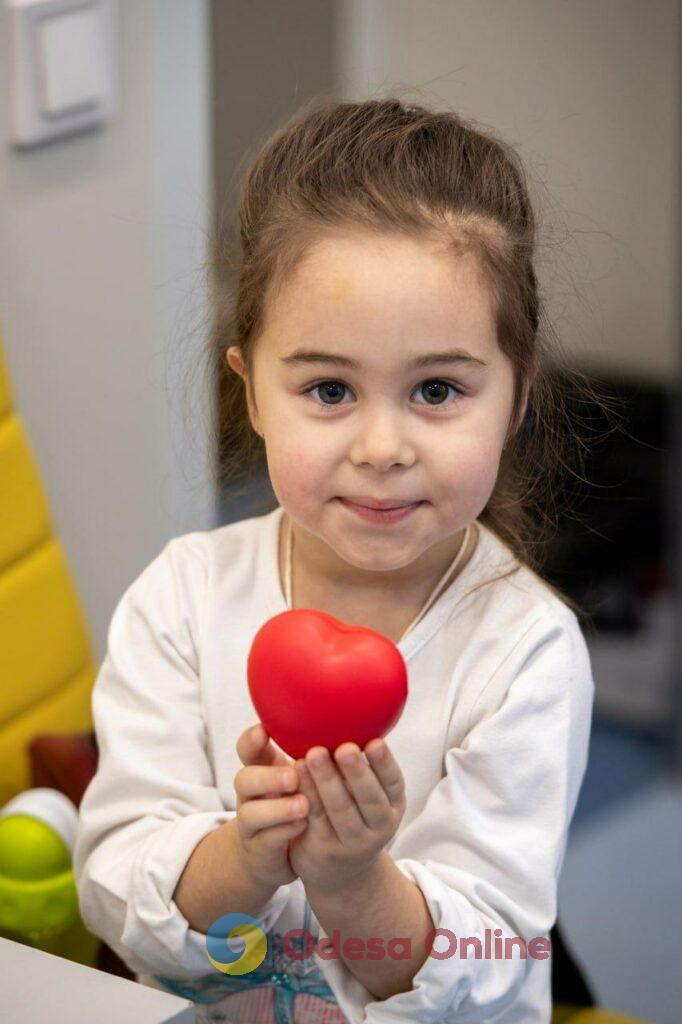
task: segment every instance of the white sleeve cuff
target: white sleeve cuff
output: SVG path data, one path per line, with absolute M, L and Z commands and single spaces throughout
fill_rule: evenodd
M 394 861 L 401 872 L 421 889 L 436 927 L 445 933 L 436 937 L 434 953 L 430 954 L 414 977 L 411 990 L 397 994 L 371 1008 L 367 1021 L 410 1020 L 419 1010 L 420 1020 L 445 1024 L 480 1024 L 513 1005 L 525 978 L 528 959 L 523 960 L 516 943 L 509 957 L 495 957 L 495 929 L 501 930 L 502 950 L 504 954 L 504 938 L 510 938 L 510 930 L 502 920 L 496 920 L 476 909 L 470 900 L 447 884 L 423 862 L 412 859 L 402 859 Z M 478 946 L 474 941 L 465 945 L 465 955 L 460 953 L 460 940 L 467 937 L 477 940 L 482 948 L 481 958 L 477 958 Z M 488 963 L 480 967 L 486 955 L 486 928 L 489 932 Z
M 137 953 L 149 967 L 176 977 L 198 976 L 215 971 L 206 955 L 206 935 L 191 928 L 172 898 L 181 874 L 195 847 L 210 831 L 237 815 L 233 810 L 216 815 L 212 812 L 193 814 L 160 827 L 143 842 L 134 861 L 131 878 L 131 895 L 126 914 L 122 942 Z M 288 887 L 280 886 L 257 917 L 266 933 L 281 914 L 289 898 Z M 216 919 L 229 909 L 216 908 Z
M 333 990 L 342 1011 L 353 1024 L 411 1024 L 418 1020 L 422 1024 L 481 1024 L 512 1005 L 524 981 L 528 960 L 521 959 L 516 946 L 510 959 L 496 958 L 494 969 L 488 964 L 481 970 L 482 959 L 476 959 L 476 945 L 468 944 L 465 958 L 460 959 L 459 938 L 470 936 L 480 939 L 485 957 L 485 928 L 490 929 L 490 943 L 494 950 L 494 928 L 502 928 L 505 938 L 510 932 L 502 923 L 485 917 L 477 911 L 465 897 L 444 883 L 433 871 L 417 860 L 404 859 L 394 861 L 403 874 L 421 889 L 436 927 L 450 932 L 458 940 L 447 934 L 436 937 L 435 952 L 450 954 L 442 959 L 429 955 L 413 978 L 411 989 L 380 1001 L 358 981 L 342 960 L 322 960 L 316 954 L 316 960 L 328 983 Z M 459 1008 L 466 999 L 466 1011 Z

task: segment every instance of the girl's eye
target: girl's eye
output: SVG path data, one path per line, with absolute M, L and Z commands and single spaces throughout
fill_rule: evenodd
M 438 379 L 432 379 L 423 382 L 418 389 L 425 399 L 424 403 L 419 402 L 416 404 L 426 404 L 436 407 L 452 404 L 465 394 L 462 388 L 450 382 Z M 303 393 L 311 396 L 320 390 L 321 401 L 315 403 L 329 407 L 341 404 L 341 390 L 348 388 L 343 382 L 335 380 L 328 380 L 310 386 Z M 442 399 L 447 397 L 447 388 L 455 392 L 456 397 L 449 404 Z
M 463 389 L 453 383 L 437 379 L 422 382 L 419 388 L 420 393 L 426 398 L 426 404 L 438 406 L 453 403 L 446 403 L 447 393 L 448 388 L 456 394 L 452 402 L 458 401 L 464 394 Z

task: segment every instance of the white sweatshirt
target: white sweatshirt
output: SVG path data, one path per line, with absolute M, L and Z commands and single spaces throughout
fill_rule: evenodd
M 409 694 L 402 716 L 385 738 L 405 777 L 407 806 L 400 828 L 386 848 L 403 874 L 421 889 L 439 934 L 434 947 L 448 957 L 427 956 L 409 990 L 379 1001 L 356 979 L 340 956 L 292 959 L 282 941 L 288 930 L 305 928 L 322 940 L 325 936 L 306 899 L 301 879 L 279 888 L 257 919 L 268 938 L 268 955 L 258 971 L 240 976 L 222 974 L 207 961 L 206 936 L 191 929 L 171 897 L 194 847 L 209 832 L 236 815 L 235 775 L 242 766 L 234 747 L 240 734 L 258 721 L 247 687 L 246 660 L 255 633 L 267 619 L 287 609 L 278 570 L 278 537 L 283 508 L 270 513 L 172 539 L 123 594 L 110 621 L 107 652 L 93 689 L 93 714 L 99 749 L 99 767 L 83 798 L 73 865 L 85 924 L 113 948 L 143 982 L 186 994 L 204 1008 L 198 1020 L 293 1022 L 293 989 L 297 989 L 295 1020 L 408 1024 L 549 1024 L 551 1013 L 551 959 L 541 957 L 557 913 L 557 887 L 570 824 L 586 767 L 594 689 L 587 647 L 575 614 L 527 568 L 470 593 L 474 586 L 509 569 L 511 553 L 494 533 L 479 523 L 479 542 L 468 564 L 398 645 L 407 665 Z M 526 958 L 514 941 L 510 957 L 495 956 L 495 928 L 502 941 L 520 936 L 528 945 Z M 460 958 L 460 938 L 479 939 L 482 956 L 472 942 Z

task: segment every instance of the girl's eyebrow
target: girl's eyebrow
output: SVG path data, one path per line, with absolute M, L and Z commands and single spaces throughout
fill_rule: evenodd
M 288 365 L 300 365 L 305 364 L 328 363 L 361 371 L 362 367 L 358 361 L 340 354 L 330 353 L 309 349 L 299 349 L 286 356 L 280 356 L 280 361 Z M 407 368 L 418 368 L 434 364 L 453 363 L 459 364 L 464 363 L 485 367 L 487 363 L 461 348 L 456 348 L 443 351 L 424 354 L 407 361 Z

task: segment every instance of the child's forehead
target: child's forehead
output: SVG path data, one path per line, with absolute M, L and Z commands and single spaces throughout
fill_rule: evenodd
M 463 248 L 459 245 L 449 244 L 447 236 L 435 233 L 410 235 L 404 232 L 380 232 L 357 229 L 324 234 L 310 241 L 298 259 L 295 274 L 308 278 L 324 273 L 328 274 L 356 272 L 362 274 L 363 266 L 368 262 L 376 266 L 383 263 L 387 265 L 400 264 L 418 267 L 440 263 L 447 267 L 471 274 L 478 267 L 473 247 Z
M 442 239 L 439 243 L 400 236 L 357 235 L 325 238 L 310 245 L 285 276 L 269 291 L 268 312 L 285 318 L 343 314 L 352 315 L 356 308 L 364 316 L 375 307 L 389 316 L 392 309 L 408 315 L 413 310 L 422 316 L 430 309 L 436 312 L 450 305 L 465 313 L 469 310 L 476 318 L 487 317 L 494 300 L 474 253 L 446 249 Z
M 449 255 L 431 245 L 401 244 L 394 250 L 391 238 L 367 239 L 326 239 L 306 254 L 290 277 L 273 295 L 266 316 L 266 331 L 281 342 L 276 347 L 281 348 L 294 333 L 299 341 L 345 343 L 348 338 L 384 337 L 415 350 L 442 344 L 459 336 L 491 354 L 490 346 L 495 334 L 492 296 L 470 261 L 455 253 Z
M 330 284 L 330 297 L 337 300 L 342 300 L 350 294 L 352 289 L 352 282 L 347 276 L 339 275 L 334 278 Z

